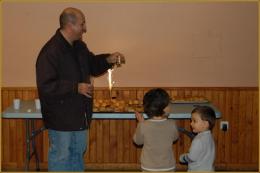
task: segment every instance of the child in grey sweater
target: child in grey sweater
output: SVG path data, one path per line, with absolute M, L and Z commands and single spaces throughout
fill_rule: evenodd
M 206 106 L 198 106 L 192 111 L 191 122 L 191 127 L 193 132 L 197 134 L 193 140 L 190 148 L 188 153 L 182 154 L 180 157 L 180 162 L 183 163 L 188 163 L 188 171 L 214 171 L 215 149 L 215 145 L 213 137 L 211 133 L 212 128 L 214 127 L 215 121 L 215 114 L 214 110 L 210 107 Z
M 174 120 L 167 118 L 167 111 L 169 114 L 169 94 L 164 90 L 159 88 L 148 91 L 145 95 L 143 100 L 144 112 L 148 115 L 148 120 L 144 120 L 143 115 L 137 112 L 136 113 L 136 117 L 139 122 L 135 133 L 133 138 L 134 142 L 138 145 L 143 145 L 141 156 L 141 169 L 144 171 L 175 171 L 176 162 L 173 151 L 173 142 L 178 139 L 178 132 L 177 127 Z

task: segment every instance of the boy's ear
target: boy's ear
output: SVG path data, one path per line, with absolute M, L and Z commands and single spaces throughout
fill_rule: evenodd
M 209 129 L 209 122 L 204 120 L 203 122 L 205 127 L 205 128 Z
M 171 108 L 170 103 L 168 106 L 164 108 L 164 112 L 167 114 L 169 114 L 171 112 Z

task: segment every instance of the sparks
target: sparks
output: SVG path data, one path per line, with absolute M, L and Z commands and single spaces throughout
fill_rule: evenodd
M 112 98 L 112 93 L 111 95 L 112 91 L 112 88 L 115 82 L 113 81 L 112 80 L 112 73 L 113 69 L 108 69 L 108 82 L 109 86 L 110 98 Z

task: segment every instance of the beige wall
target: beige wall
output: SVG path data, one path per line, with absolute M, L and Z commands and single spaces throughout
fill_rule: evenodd
M 88 43 L 88 47 L 95 53 L 99 53 L 119 51 L 125 54 L 128 63 L 121 68 L 114 71 L 115 86 L 197 86 L 258 86 L 258 81 L 258 9 L 257 2 L 241 3 L 154 3 L 36 3 L 19 3 L 3 2 L 3 86 L 35 86 L 35 62 L 39 51 L 43 45 L 54 33 L 58 26 L 58 18 L 60 13 L 65 7 L 70 6 L 79 8 L 85 13 L 88 33 L 84 36 L 84 40 Z M 94 81 L 96 86 L 107 86 L 106 75 Z

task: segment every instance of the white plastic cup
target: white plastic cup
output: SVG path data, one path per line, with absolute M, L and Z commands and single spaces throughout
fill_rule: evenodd
M 14 99 L 13 101 L 15 111 L 16 110 L 20 109 L 20 99 Z
M 36 110 L 40 110 L 41 108 L 40 100 L 39 99 L 35 99 L 35 106 Z

